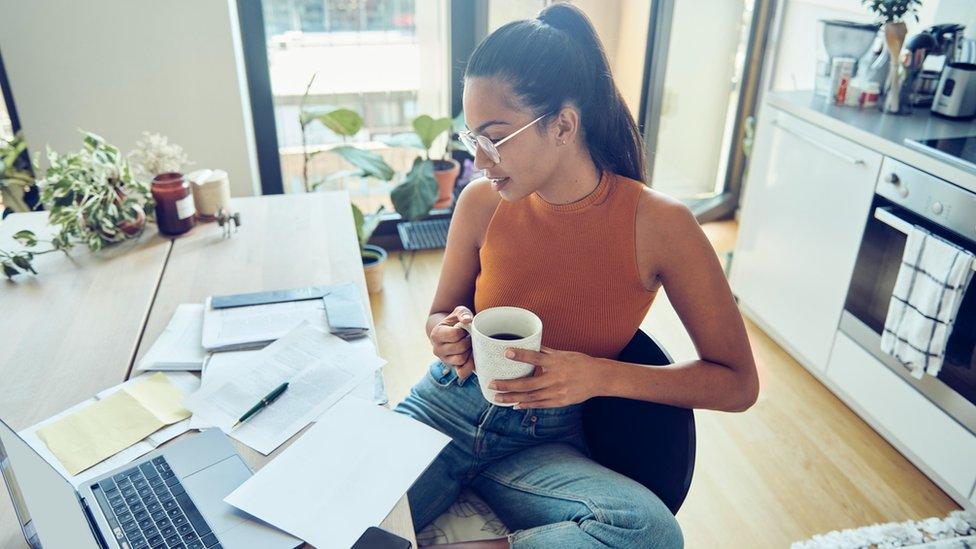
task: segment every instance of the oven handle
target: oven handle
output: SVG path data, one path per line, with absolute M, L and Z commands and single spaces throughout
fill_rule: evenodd
M 897 215 L 893 213 L 887 208 L 881 207 L 877 207 L 874 211 L 874 218 L 902 233 L 908 235 L 914 226 L 910 222 L 906 221 Z M 974 260 L 972 266 L 973 270 L 976 270 L 976 260 Z

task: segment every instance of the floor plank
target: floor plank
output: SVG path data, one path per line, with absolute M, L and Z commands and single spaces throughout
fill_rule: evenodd
M 753 323 L 745 321 L 760 375 L 762 390 L 758 403 L 741 415 L 697 410 L 698 451 L 695 475 L 688 498 L 678 515 L 688 547 L 788 547 L 791 542 L 829 531 L 883 522 L 942 516 L 959 507 Z M 384 292 L 371 298 L 381 352 L 389 361 L 385 374 L 390 401 L 399 402 L 422 375 L 433 356 L 424 334 L 424 325 L 436 286 L 443 254 L 441 250 L 417 253 L 408 280 L 396 253 L 388 261 Z M 659 339 L 677 361 L 696 357 L 695 348 L 662 290 L 642 327 Z M 705 224 L 704 229 L 719 254 L 734 248 L 737 225 L 734 221 Z

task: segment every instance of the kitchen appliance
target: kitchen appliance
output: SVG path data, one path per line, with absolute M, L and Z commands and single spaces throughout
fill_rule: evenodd
M 906 138 L 903 142 L 908 146 L 969 171 L 976 173 L 976 135 L 964 136 L 944 138 L 924 139 L 917 140 Z
M 849 58 L 858 60 L 868 52 L 874 42 L 880 26 L 876 24 L 870 24 L 839 20 L 820 20 L 821 32 L 817 47 L 817 58 L 815 82 L 815 94 L 826 96 L 830 95 L 831 70 L 836 58 Z M 854 74 L 858 69 L 855 65 Z
M 932 105 L 943 70 L 947 63 L 959 61 L 960 50 L 963 45 L 963 32 L 966 26 L 959 24 L 940 24 L 928 28 L 909 39 L 905 45 L 906 57 L 904 64 L 906 71 L 906 77 L 903 84 L 902 92 L 905 99 L 912 107 L 927 107 Z
M 946 346 L 944 363 L 937 377 L 926 375 L 921 379 L 914 379 L 908 370 L 893 357 L 881 351 L 880 341 L 895 282 L 900 268 L 907 235 L 914 225 L 918 225 L 943 238 L 976 253 L 976 194 L 912 167 L 890 159 L 885 159 L 858 255 L 840 323 L 839 329 L 891 370 L 970 431 L 976 434 L 976 276 L 966 291 Z
M 952 62 L 947 64 L 942 73 L 931 109 L 933 113 L 952 118 L 968 118 L 976 115 L 976 63 Z

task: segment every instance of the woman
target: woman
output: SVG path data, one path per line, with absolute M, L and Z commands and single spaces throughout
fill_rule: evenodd
M 585 14 L 569 4 L 555 4 L 543 10 L 536 19 L 506 24 L 487 37 L 473 53 L 466 70 L 463 104 L 468 131 L 463 137 L 488 178 L 471 183 L 459 197 L 451 226 L 441 276 L 426 328 L 438 361 L 396 409 L 449 435 L 453 439 L 408 493 L 415 526 L 419 531 L 449 507 L 463 487 L 470 486 L 514 533 L 503 539 L 458 544 L 467 547 L 566 548 L 577 547 L 679 547 L 684 542 L 676 520 L 662 502 L 643 485 L 590 461 L 581 428 L 581 403 L 594 396 L 615 396 L 687 407 L 742 412 L 758 398 L 758 380 L 745 329 L 715 253 L 691 213 L 681 203 L 644 186 L 644 156 L 637 127 L 612 80 L 605 52 Z M 473 312 L 497 306 L 519 306 L 533 311 L 543 320 L 543 351 L 509 350 L 510 358 L 537 366 L 533 377 L 496 383 L 511 407 L 490 405 L 470 377 L 477 374 L 468 333 L 454 325 L 472 321 Z M 652 369 L 614 360 L 642 322 L 658 289 L 663 286 L 696 346 L 701 359 Z

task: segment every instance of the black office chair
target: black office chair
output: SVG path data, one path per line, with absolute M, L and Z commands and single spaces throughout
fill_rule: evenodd
M 696 440 L 694 416 L 692 410 L 655 403 L 614 397 L 596 397 L 584 403 L 583 422 L 585 435 L 593 458 L 597 462 L 642 484 L 656 494 L 674 514 L 678 512 L 689 490 L 694 469 Z M 620 361 L 649 365 L 665 365 L 673 363 L 672 357 L 650 336 L 639 330 L 618 357 Z

